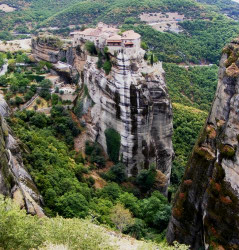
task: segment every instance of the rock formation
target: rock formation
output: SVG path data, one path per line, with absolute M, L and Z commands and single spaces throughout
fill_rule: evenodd
M 72 66 L 75 64 L 75 59 L 76 49 L 72 48 L 71 43 L 64 42 L 57 37 L 47 36 L 39 36 L 32 39 L 32 51 L 34 58 L 38 61 L 44 61 L 48 62 L 52 64 L 52 73 L 58 74 L 62 80 L 68 83 L 76 82 L 78 76 L 76 68 Z
M 170 223 L 168 227 L 167 236 L 167 240 L 171 243 L 175 240 L 186 244 L 191 245 L 192 249 L 210 248 L 217 249 L 239 249 L 239 149 L 238 145 L 239 137 L 239 40 L 237 39 L 224 48 L 220 64 L 218 85 L 214 102 L 210 113 L 203 130 L 195 146 L 191 157 L 188 163 L 183 180 L 175 199 Z
M 73 63 L 72 55 L 72 50 L 70 46 L 68 46 L 62 41 L 59 38 L 51 36 L 39 36 L 37 37 L 32 39 L 32 51 L 36 59 L 41 60 L 47 61 L 52 63 L 56 63 L 59 61 L 66 61 L 67 59 L 66 60 L 67 57 L 69 61 L 67 62 L 72 65 Z
M 119 156 L 127 166 L 127 170 L 128 176 L 136 176 L 138 172 L 144 168 L 149 168 L 150 164 L 155 163 L 158 172 L 159 188 L 165 194 L 169 183 L 173 153 L 172 140 L 172 134 L 173 130 L 172 121 L 172 108 L 164 78 L 164 72 L 162 68 L 162 63 L 157 63 L 152 66 L 147 63 L 144 59 L 145 50 L 140 49 L 135 53 L 129 53 L 130 49 L 108 54 L 113 65 L 111 72 L 107 75 L 104 70 L 97 67 L 98 57 L 89 55 L 85 48 L 85 42 L 83 42 L 75 47 L 68 47 L 64 51 L 67 62 L 73 66 L 79 72 L 79 84 L 82 89 L 87 86 L 89 95 L 84 100 L 84 111 L 90 110 L 91 122 L 87 124 L 89 135 L 93 141 L 98 141 L 107 153 L 107 146 L 105 134 L 106 129 L 111 128 L 118 132 L 121 138 Z M 63 48 L 59 49 L 56 44 L 61 43 L 57 40 L 37 38 L 32 41 L 33 54 L 37 60 L 45 60 L 56 64 L 61 58 Z M 94 104 L 89 110 L 89 107 L 93 100 Z
M 11 196 L 21 207 L 25 207 L 28 213 L 35 214 L 41 217 L 45 215 L 40 205 L 42 203 L 42 199 L 31 177 L 25 169 L 22 160 L 19 145 L 13 135 L 11 130 L 8 126 L 5 118 L 9 113 L 9 109 L 7 104 L 4 100 L 0 94 L 0 193 L 7 196 Z
M 160 62 L 153 66 L 149 65 L 143 58 L 143 54 L 134 59 L 130 58 L 122 51 L 112 58 L 114 65 L 109 75 L 106 75 L 103 69 L 97 69 L 97 57 L 88 56 L 84 68 L 84 84 L 87 86 L 90 98 L 93 100 L 94 104 L 90 112 L 92 119 L 92 123 L 88 125 L 93 140 L 97 140 L 104 148 L 107 153 L 107 146 L 105 134 L 106 129 L 111 128 L 118 132 L 121 138 L 120 153 L 120 157 L 126 165 L 128 176 L 136 176 L 138 172 L 144 168 L 148 169 L 150 164 L 155 163 L 158 172 L 162 178 L 160 190 L 165 193 L 170 178 L 173 153 L 172 140 L 172 109 L 170 100 L 164 78 L 164 72 Z

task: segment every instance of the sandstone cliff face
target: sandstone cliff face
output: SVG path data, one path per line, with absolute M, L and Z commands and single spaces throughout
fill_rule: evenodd
M 49 36 L 39 36 L 32 39 L 32 51 L 34 58 L 38 61 L 46 61 L 52 63 L 52 71 L 59 75 L 62 81 L 66 81 L 69 83 L 75 82 L 78 77 L 77 72 L 75 65 L 76 65 L 75 59 L 78 51 L 69 44 L 62 41 L 58 38 Z M 61 60 L 61 64 L 57 63 Z
M 64 46 L 64 43 L 59 39 L 54 37 L 46 36 L 39 36 L 33 39 L 32 40 L 32 51 L 36 58 L 36 59 L 41 60 L 47 61 L 52 63 L 56 63 L 61 60 L 66 60 L 66 56 L 68 58 L 68 62 L 73 65 L 73 59 L 72 50 L 70 46 L 68 47 Z
M 173 154 L 172 139 L 172 109 L 170 100 L 164 78 L 164 73 L 161 62 L 150 67 L 144 60 L 142 55 L 131 61 L 124 52 L 119 52 L 115 59 L 115 63 L 110 74 L 106 76 L 104 71 L 96 68 L 97 57 L 88 56 L 84 68 L 84 84 L 88 87 L 89 95 L 95 104 L 90 111 L 92 119 L 92 123 L 87 125 L 93 140 L 97 140 L 104 148 L 107 153 L 107 148 L 105 134 L 106 128 L 112 128 L 118 132 L 121 137 L 120 156 L 127 167 L 128 176 L 135 176 L 138 172 L 144 168 L 149 168 L 150 163 L 155 163 L 161 178 L 160 188 L 162 192 L 166 192 L 167 186 L 169 182 Z
M 18 143 L 14 137 L 4 118 L 9 114 L 9 110 L 8 106 L 4 100 L 2 96 L 0 96 L 0 193 L 7 196 L 11 196 L 21 207 L 25 207 L 28 213 L 36 214 L 41 217 L 45 215 L 40 205 L 42 203 L 42 199 L 31 177 L 27 172 L 24 167 L 21 156 L 20 149 Z
M 193 249 L 198 249 L 201 247 L 217 249 L 239 249 L 239 149 L 238 145 L 239 133 L 239 40 L 235 40 L 224 49 L 220 64 L 218 85 L 214 102 L 211 111 L 198 141 L 194 148 L 191 158 L 188 163 L 184 177 L 175 199 L 172 216 L 167 233 L 167 239 L 171 244 L 174 240 L 191 245 Z

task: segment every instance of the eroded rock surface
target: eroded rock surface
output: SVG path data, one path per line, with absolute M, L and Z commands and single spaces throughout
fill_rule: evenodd
M 162 68 L 162 64 L 158 63 L 153 66 L 147 64 L 141 55 L 133 59 L 128 57 L 124 52 L 121 52 L 111 60 L 114 60 L 115 64 L 112 68 L 111 73 L 107 76 L 102 68 L 100 71 L 97 67 L 97 57 L 88 56 L 84 68 L 84 83 L 88 89 L 90 98 L 95 103 L 90 112 L 93 121 L 88 126 L 93 140 L 97 140 L 104 148 L 107 153 L 107 148 L 105 134 L 105 129 L 112 128 L 118 132 L 121 136 L 120 157 L 126 165 L 128 176 L 136 176 L 138 172 L 144 168 L 148 169 L 151 163 L 155 163 L 157 169 L 161 174 L 161 184 L 159 185 L 162 192 L 166 192 L 171 172 L 172 156 L 173 158 L 172 135 L 173 130 L 172 123 L 172 108 L 164 78 L 164 72 Z
M 58 74 L 62 80 L 68 83 L 76 82 L 78 77 L 78 73 L 75 67 L 74 68 L 77 50 L 72 47 L 70 42 L 65 42 L 56 37 L 48 36 L 39 36 L 32 39 L 32 51 L 34 58 L 38 61 L 44 61 L 48 62 L 52 64 L 52 73 Z
M 36 214 L 41 217 L 45 215 L 41 207 L 42 202 L 42 198 L 39 193 L 31 177 L 28 173 L 24 167 L 20 151 L 19 145 L 12 133 L 6 122 L 4 117 L 8 116 L 9 110 L 8 106 L 2 96 L 0 96 L 0 193 L 7 196 L 11 196 L 21 207 L 25 207 L 28 213 L 35 215 Z
M 238 68 L 239 64 L 239 41 L 237 38 L 224 49 L 220 64 L 218 85 L 214 102 L 203 131 L 197 143 L 194 148 L 191 158 L 188 163 L 182 183 L 177 193 L 172 212 L 172 216 L 167 233 L 167 240 L 171 243 L 175 240 L 192 246 L 192 249 L 200 249 L 212 247 L 214 249 L 239 249 L 239 149 L 238 145 L 239 135 L 239 72 Z

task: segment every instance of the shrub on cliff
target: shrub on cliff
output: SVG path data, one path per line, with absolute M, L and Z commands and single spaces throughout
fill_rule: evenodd
M 6 76 L 1 76 L 0 79 L 0 86 L 2 87 L 6 87 L 7 85 L 7 80 Z M 0 61 L 0 63 L 1 63 L 1 62 Z
M 106 75 L 108 75 L 110 73 L 112 66 L 111 62 L 109 60 L 105 61 L 105 63 L 103 64 L 103 68 L 105 71 Z
M 103 156 L 97 155 L 93 153 L 90 158 L 90 162 L 93 163 L 95 163 L 96 164 L 98 168 L 104 168 L 106 163 L 105 158 Z
M 100 69 L 103 67 L 103 55 L 101 51 L 98 53 L 98 57 L 97 68 Z
M 76 105 L 74 109 L 74 112 L 78 118 L 81 118 L 84 113 L 83 114 L 84 109 L 84 105 L 83 100 L 78 100 Z
M 91 56 L 97 55 L 97 52 L 94 42 L 88 41 L 85 43 L 85 46 L 86 50 L 91 54 L 89 55 L 93 55 Z
M 121 141 L 121 137 L 119 133 L 115 130 L 112 128 L 108 128 L 110 129 L 106 129 L 105 132 L 107 147 L 107 152 L 111 160 L 116 163 L 119 159 L 119 154 Z

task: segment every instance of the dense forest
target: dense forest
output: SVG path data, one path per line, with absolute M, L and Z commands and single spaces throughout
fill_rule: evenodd
M 215 11 L 219 11 L 226 14 L 227 15 L 233 18 L 238 19 L 239 10 L 239 6 L 238 3 L 235 2 L 230 0 L 197 0 L 197 2 L 201 3 L 205 3 L 210 5 L 214 7 L 215 7 Z

